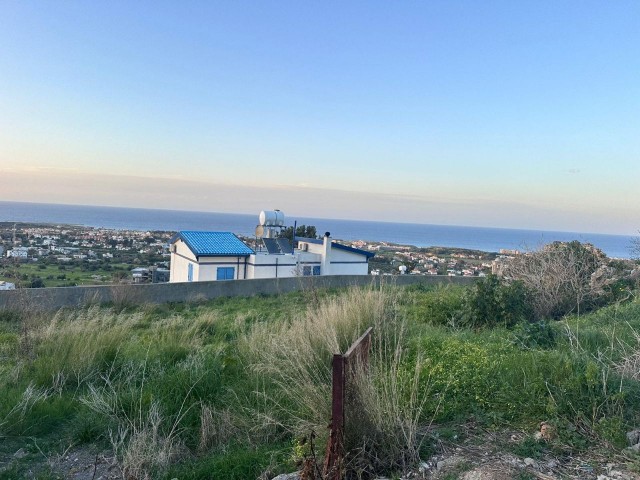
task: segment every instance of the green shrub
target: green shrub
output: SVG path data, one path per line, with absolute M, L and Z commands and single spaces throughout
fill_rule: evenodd
M 463 287 L 450 285 L 438 285 L 437 287 L 429 289 L 422 289 L 414 288 L 407 293 L 407 299 L 404 303 L 408 318 L 415 321 L 427 323 L 433 325 L 458 325 L 461 316 L 464 303 L 464 294 L 467 288 Z
M 554 347 L 557 341 L 557 331 L 549 321 L 541 320 L 537 322 L 522 322 L 516 325 L 513 330 L 514 342 L 515 344 L 524 348 L 541 348 L 548 349 Z
M 489 276 L 476 282 L 466 293 L 464 298 L 462 319 L 465 325 L 474 328 L 501 326 L 506 327 L 512 327 L 521 322 L 533 320 L 533 311 L 530 301 L 530 295 L 523 283 L 517 281 L 506 282 L 493 275 Z
M 287 446 L 272 446 L 266 445 L 258 448 L 253 448 L 249 446 L 232 446 L 227 452 L 214 454 L 208 457 L 195 459 L 173 466 L 163 478 L 170 479 L 175 478 L 197 480 L 221 479 L 230 480 L 242 480 L 260 478 L 265 471 L 269 472 L 268 478 L 274 477 L 279 473 L 283 473 L 281 469 L 272 466 L 286 464 Z M 290 466 L 291 470 L 296 467 Z

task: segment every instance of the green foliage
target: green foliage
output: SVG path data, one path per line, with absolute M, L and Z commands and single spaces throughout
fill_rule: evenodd
M 36 277 L 34 278 L 33 278 L 30 284 L 30 288 L 44 288 L 45 286 L 45 284 L 41 277 Z
M 541 458 L 546 450 L 544 441 L 539 441 L 529 435 L 522 440 L 511 448 L 511 451 L 515 454 L 521 457 L 527 457 L 537 459 Z
M 201 458 L 195 459 L 172 467 L 163 478 L 169 479 L 178 478 L 197 480 L 223 479 L 228 480 L 243 480 L 255 478 L 259 478 L 263 472 L 268 471 L 270 478 L 282 472 L 281 467 L 274 470 L 270 468 L 273 464 L 280 465 L 286 464 L 287 448 L 283 445 L 267 445 L 256 448 L 245 446 L 231 446 L 228 451 Z
M 594 430 L 603 438 L 617 447 L 622 449 L 628 445 L 626 435 L 627 428 L 622 418 L 618 416 L 613 417 L 601 417 L 594 426 Z
M 414 321 L 437 325 L 453 326 L 458 324 L 461 316 L 464 304 L 464 292 L 467 290 L 463 287 L 451 285 L 439 285 L 434 288 L 412 288 L 408 290 L 405 306 L 407 312 L 407 316 Z
M 503 327 L 512 327 L 519 323 L 533 319 L 533 310 L 529 301 L 530 295 L 523 283 L 517 281 L 511 282 L 504 282 L 494 275 L 490 275 L 476 282 L 465 294 L 462 318 L 465 325 L 474 328 L 502 326 Z
M 449 287 L 397 289 L 387 296 L 371 290 L 319 291 L 312 306 L 304 293 L 135 308 L 123 311 L 95 307 L 63 311 L 44 319 L 26 312 L 0 315 L 0 456 L 10 440 L 24 443 L 33 437 L 48 455 L 58 451 L 46 443 L 56 441 L 66 445 L 98 442 L 109 447 L 109 432 L 128 427 L 128 439 L 135 438 L 156 449 L 168 444 L 170 464 L 150 466 L 153 478 L 255 478 L 267 470 L 274 474 L 291 470 L 291 431 L 308 435 L 310 423 L 322 437 L 329 417 L 330 361 L 332 352 L 345 349 L 364 326 L 375 324 L 370 370 L 373 380 L 364 390 L 379 416 L 366 422 L 368 454 L 391 452 L 392 417 L 409 418 L 418 411 L 420 426 L 434 424 L 439 439 L 454 438 L 457 422 L 472 415 L 483 426 L 528 428 L 544 419 L 557 425 L 560 444 L 586 450 L 597 437 L 624 447 L 624 432 L 640 422 L 640 383 L 621 368 L 640 350 L 640 301 L 615 304 L 587 315 L 568 317 L 559 322 L 529 322 L 525 290 L 490 277 L 471 288 Z M 535 457 L 545 445 L 527 440 L 517 447 L 523 455 Z M 154 411 L 159 415 L 156 440 L 151 429 Z M 295 389 L 284 381 L 298 371 Z M 428 455 L 432 446 L 425 440 L 421 455 Z M 324 450 L 323 438 L 317 439 L 317 453 Z M 375 391 L 393 392 L 380 400 Z M 288 365 L 272 363 L 268 353 Z M 418 424 L 402 423 L 403 429 Z
M 295 237 L 308 238 L 316 239 L 317 235 L 316 227 L 311 225 L 300 225 L 296 227 L 295 233 Z M 279 236 L 283 238 L 287 238 L 292 242 L 294 237 L 293 226 L 290 226 L 282 229 Z
M 541 320 L 537 322 L 522 322 L 516 325 L 513 330 L 514 340 L 515 344 L 524 348 L 538 348 L 549 349 L 556 345 L 558 333 L 556 327 L 550 322 L 545 320 Z

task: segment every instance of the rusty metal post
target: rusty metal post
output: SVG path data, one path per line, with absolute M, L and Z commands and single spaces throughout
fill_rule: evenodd
M 332 415 L 330 427 L 330 436 L 326 452 L 323 473 L 324 480 L 341 480 L 342 474 L 343 445 L 344 423 L 345 364 L 345 359 L 343 355 L 339 354 L 334 354 L 332 364 Z
M 364 371 L 368 368 L 369 354 L 372 326 L 350 346 L 345 354 L 334 354 L 332 362 L 332 416 L 330 426 L 330 435 L 326 450 L 323 474 L 324 480 L 341 480 L 343 473 L 344 447 L 345 414 L 346 394 L 348 387 L 347 383 L 357 372 L 358 367 Z M 353 391 L 350 397 L 353 404 Z

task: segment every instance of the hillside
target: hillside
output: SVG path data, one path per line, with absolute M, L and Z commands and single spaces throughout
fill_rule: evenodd
M 98 307 L 47 314 L 31 312 L 0 312 L 0 478 L 203 478 L 235 479 L 266 478 L 297 470 L 308 458 L 323 457 L 330 412 L 331 354 L 345 349 L 369 326 L 374 326 L 370 370 L 358 386 L 360 408 L 347 423 L 347 478 L 397 477 L 414 471 L 416 478 L 637 478 L 640 459 L 628 446 L 626 433 L 640 426 L 640 302 L 633 298 L 580 315 L 553 321 L 531 321 L 526 310 L 507 301 L 519 298 L 515 292 L 486 280 L 483 287 L 411 288 L 387 286 L 378 289 L 312 290 L 279 296 L 225 299 L 204 303 L 129 308 Z M 477 301 L 498 302 L 489 309 Z M 544 422 L 542 438 L 535 438 Z

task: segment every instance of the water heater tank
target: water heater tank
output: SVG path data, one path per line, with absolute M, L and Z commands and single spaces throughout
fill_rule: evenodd
M 262 211 L 259 216 L 259 224 L 263 226 L 284 226 L 284 213 L 279 210 L 273 210 L 269 211 Z

